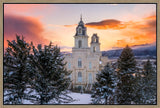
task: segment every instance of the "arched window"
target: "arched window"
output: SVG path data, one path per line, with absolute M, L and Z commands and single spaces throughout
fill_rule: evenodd
M 95 36 L 93 41 L 96 42 L 96 39 Z
M 96 43 L 99 43 L 99 37 L 96 38 Z
M 92 82 L 92 74 L 90 72 L 88 76 L 89 82 L 90 85 Z
M 78 72 L 78 82 L 80 82 L 81 84 L 82 80 L 82 73 L 80 72 Z
M 82 67 L 82 62 L 80 57 L 78 60 L 78 67 Z
M 89 63 L 89 69 L 93 68 L 92 67 L 92 63 L 90 61 Z
M 78 34 L 82 34 L 82 28 L 79 28 L 78 32 L 80 33 Z
M 93 47 L 93 52 L 96 52 L 96 47 Z
M 81 48 L 82 46 L 82 41 L 80 39 L 78 42 L 78 47 Z

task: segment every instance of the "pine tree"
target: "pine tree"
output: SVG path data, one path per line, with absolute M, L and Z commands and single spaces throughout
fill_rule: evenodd
M 149 59 L 145 64 L 144 67 L 144 76 L 143 80 L 144 78 L 143 83 L 143 94 L 142 96 L 143 104 L 156 104 L 156 94 L 157 96 L 156 92 L 157 94 L 156 90 L 157 92 L 156 85 L 156 80 L 157 82 L 156 77 L 156 70 L 152 65 Z
M 23 37 L 23 35 L 21 40 L 20 36 L 16 35 L 16 42 L 15 40 L 11 41 L 8 40 L 8 48 L 6 50 L 4 57 L 4 104 L 22 104 L 23 102 L 23 98 L 24 98 L 28 95 L 24 93 L 24 92 L 26 88 L 26 84 L 28 83 L 28 74 L 29 74 L 27 70 L 26 69 L 27 65 L 26 64 L 28 61 L 28 56 L 30 52 L 30 48 L 29 44 L 25 42 Z
M 143 79 L 144 81 L 142 72 L 138 71 L 135 73 L 134 83 L 133 86 L 134 92 L 134 96 L 132 97 L 135 97 L 131 100 L 135 103 L 133 104 L 143 104 L 143 97 L 142 99 L 143 95 L 143 88 L 144 84 Z
M 70 74 L 70 72 L 65 69 L 67 68 L 63 67 L 67 64 L 63 63 L 64 57 L 61 55 L 60 50 L 61 49 L 56 46 L 53 46 L 51 42 L 49 45 L 44 47 L 44 49 L 42 49 L 41 45 L 37 45 L 39 46 L 36 48 L 32 45 L 33 51 L 33 55 L 31 55 L 31 64 L 33 68 L 34 66 L 34 80 L 31 82 L 32 88 L 37 93 L 36 100 L 36 104 L 58 104 L 65 103 L 73 101 L 73 99 L 69 96 L 67 94 L 67 89 L 70 83 L 70 78 L 68 77 Z
M 118 75 L 119 79 L 118 88 L 119 93 L 118 94 L 118 103 L 121 104 L 132 104 L 132 100 L 133 101 L 135 97 L 133 96 L 135 96 L 134 91 L 134 84 L 135 86 L 134 81 L 135 77 L 133 76 L 136 71 L 136 62 L 134 56 L 132 52 L 132 49 L 127 45 L 123 50 L 118 60 Z
M 113 68 L 108 64 L 107 64 L 101 72 L 97 74 L 96 78 L 97 80 L 93 86 L 93 90 L 92 91 L 93 93 L 91 97 L 93 98 L 92 100 L 93 104 L 116 104 L 116 95 L 115 95 L 117 83 L 117 78 Z

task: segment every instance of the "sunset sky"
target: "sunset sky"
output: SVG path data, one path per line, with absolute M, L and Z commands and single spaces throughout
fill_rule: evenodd
M 15 39 L 15 34 L 23 35 L 26 41 L 30 43 L 32 40 L 35 45 L 40 44 L 48 44 L 51 40 L 56 46 L 56 44 L 61 47 L 61 51 L 71 51 L 71 49 L 74 45 L 74 40 L 73 36 L 75 35 L 77 25 L 80 20 L 80 15 L 82 14 L 83 21 L 86 25 L 87 29 L 87 33 L 89 37 L 89 42 L 90 44 L 92 34 L 97 33 L 100 38 L 101 48 L 102 51 L 107 50 L 123 47 L 127 45 L 134 46 L 138 46 L 152 44 L 156 44 L 156 4 L 4 4 L 4 47 L 7 47 L 7 40 L 11 40 Z

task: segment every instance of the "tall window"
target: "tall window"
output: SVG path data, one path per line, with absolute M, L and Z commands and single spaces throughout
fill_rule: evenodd
M 90 85 L 92 82 L 92 74 L 90 72 L 88 76 L 89 82 Z
M 78 30 L 79 34 L 82 34 L 82 28 L 79 28 L 79 32 Z
M 93 52 L 96 52 L 96 47 L 93 47 Z
M 89 69 L 93 68 L 92 67 L 92 63 L 90 61 L 89 63 Z
M 82 62 L 80 58 L 78 60 L 78 67 L 82 67 Z
M 96 38 L 95 37 L 93 41 L 96 42 Z
M 82 73 L 80 72 L 78 72 L 78 82 L 80 82 L 81 84 L 82 80 Z
M 82 46 L 82 41 L 80 39 L 78 42 L 78 47 L 81 48 Z

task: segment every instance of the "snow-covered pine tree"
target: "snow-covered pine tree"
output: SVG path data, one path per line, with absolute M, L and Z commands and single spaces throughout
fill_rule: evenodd
M 121 104 L 131 104 L 134 99 L 134 84 L 135 86 L 134 81 L 134 77 L 133 75 L 136 71 L 136 62 L 134 56 L 132 52 L 132 49 L 127 45 L 123 50 L 118 60 L 118 68 L 117 70 L 119 79 L 118 88 L 118 103 Z
M 140 71 L 136 71 L 134 81 L 133 87 L 134 89 L 134 97 L 133 95 L 134 99 L 132 100 L 134 103 L 135 104 L 143 104 L 143 97 L 142 99 L 143 95 L 143 85 L 144 87 L 143 78 L 143 73 Z
M 91 97 L 93 98 L 92 100 L 92 104 L 118 104 L 116 103 L 117 99 L 116 101 L 116 97 L 115 93 L 116 94 L 117 78 L 117 77 L 113 68 L 108 64 L 107 64 L 101 72 L 97 74 L 96 79 L 98 81 L 94 83 L 96 84 L 93 85 L 92 93 L 93 93 Z
M 70 78 L 68 77 L 70 74 L 70 72 L 66 70 L 65 65 L 67 65 L 63 62 L 64 58 L 60 52 L 60 48 L 56 47 L 58 46 L 53 46 L 51 42 L 49 45 L 44 47 L 44 49 L 42 49 L 41 45 L 37 45 L 39 46 L 36 48 L 32 45 L 33 51 L 33 55 L 30 57 L 32 61 L 31 64 L 35 69 L 34 77 L 35 77 L 31 84 L 33 90 L 37 93 L 36 98 L 37 99 L 36 104 L 56 104 L 67 103 L 73 101 L 73 99 L 69 96 L 67 94 L 67 89 L 70 83 Z
M 23 104 L 23 98 L 27 96 L 26 95 L 24 92 L 26 88 L 26 84 L 28 81 L 28 71 L 26 69 L 26 64 L 28 60 L 28 56 L 30 52 L 30 48 L 29 44 L 25 42 L 23 37 L 23 35 L 21 40 L 20 36 L 16 35 L 16 42 L 15 40 L 11 41 L 8 40 L 8 47 L 4 55 L 4 104 Z
M 156 89 L 157 85 L 156 87 L 157 83 L 156 74 L 156 67 L 153 67 L 149 59 L 148 59 L 146 63 L 144 65 L 144 76 L 143 85 L 144 83 L 143 90 L 143 94 L 142 96 L 143 104 L 156 104 L 156 103 L 157 87 Z

